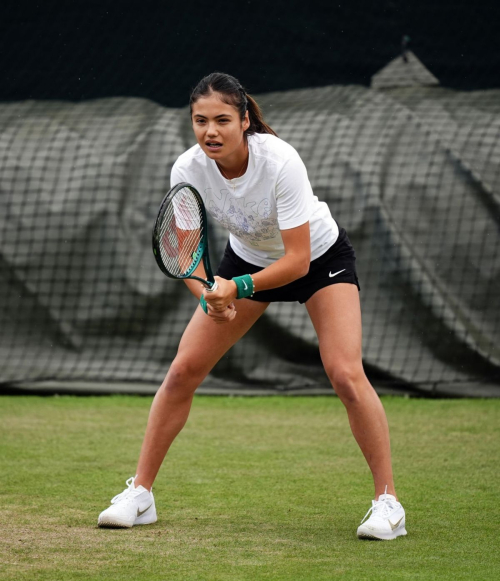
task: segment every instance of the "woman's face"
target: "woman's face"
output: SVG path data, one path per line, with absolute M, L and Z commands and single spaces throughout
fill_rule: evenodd
M 234 106 L 224 103 L 216 92 L 211 95 L 198 99 L 192 106 L 192 119 L 193 129 L 198 143 L 206 155 L 217 162 L 221 162 L 226 165 L 241 163 L 241 159 L 246 156 L 246 148 L 244 132 L 249 127 L 248 110 L 245 114 L 245 119 L 241 120 L 238 112 Z

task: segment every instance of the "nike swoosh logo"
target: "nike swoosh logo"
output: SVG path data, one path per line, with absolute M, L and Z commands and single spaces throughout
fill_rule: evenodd
M 345 271 L 347 269 L 343 269 L 337 272 L 332 274 L 330 271 L 329 276 L 330 277 L 334 277 L 339 274 Z
M 244 285 L 244 290 L 248 290 L 248 287 L 245 281 L 244 280 L 242 281 Z
M 405 517 L 401 517 L 397 523 L 393 524 L 389 518 L 389 523 L 391 527 L 392 530 L 395 530 L 403 519 Z
M 145 513 L 150 507 L 151 509 L 152 504 L 152 502 L 145 510 L 141 511 L 140 511 L 138 507 L 137 512 L 137 517 L 139 517 Z

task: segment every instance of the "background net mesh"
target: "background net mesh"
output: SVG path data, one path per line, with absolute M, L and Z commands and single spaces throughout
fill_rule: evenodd
M 238 76 L 256 96 L 272 129 L 297 149 L 305 162 L 315 194 L 326 202 L 356 249 L 363 315 L 363 352 L 366 371 L 379 390 L 461 395 L 500 395 L 500 358 L 500 68 L 491 25 L 500 9 L 492 4 L 488 17 L 459 2 L 445 31 L 437 26 L 450 13 L 427 1 L 398 14 L 385 2 L 376 10 L 365 1 L 340 12 L 319 2 L 311 15 L 267 7 L 268 27 L 252 35 L 253 54 L 246 53 L 247 39 L 228 33 L 224 56 L 217 59 L 202 49 L 212 36 L 199 28 L 196 45 L 185 29 L 177 38 L 172 58 L 132 57 L 139 35 L 148 51 L 168 50 L 172 22 L 190 23 L 185 6 L 168 10 L 168 23 L 159 23 L 158 7 L 132 21 L 126 9 L 113 25 L 105 14 L 106 2 L 94 11 L 58 11 L 58 3 L 48 3 L 44 14 L 37 10 L 27 24 L 14 9 L 4 37 L 8 63 L 0 108 L 0 382 L 5 388 L 152 392 L 163 379 L 196 303 L 182 282 L 167 279 L 156 266 L 151 247 L 151 231 L 176 158 L 194 143 L 187 106 L 189 88 L 204 74 L 220 68 Z M 331 391 L 319 359 L 315 333 L 303 305 L 273 304 L 248 335 L 221 360 L 201 388 L 208 392 L 265 392 L 326 393 Z M 52 62 L 52 47 L 32 37 L 29 51 L 14 52 L 27 41 L 23 34 L 35 24 L 53 39 L 59 30 L 68 49 Z M 211 264 L 218 265 L 228 235 L 211 221 Z M 68 37 L 68 21 L 74 29 L 84 28 L 86 41 L 78 34 Z M 45 80 L 36 59 L 45 54 Z M 231 42 L 238 47 L 243 63 L 236 62 Z M 224 17 L 234 24 L 234 6 Z M 467 32 L 457 24 L 469 17 Z M 118 50 L 120 34 L 129 40 Z M 189 65 L 185 54 L 199 55 Z

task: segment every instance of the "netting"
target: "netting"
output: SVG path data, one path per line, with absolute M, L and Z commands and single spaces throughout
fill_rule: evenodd
M 370 85 L 337 85 L 257 94 L 267 121 L 280 137 L 295 146 L 305 163 L 315 194 L 328 203 L 335 219 L 346 229 L 356 251 L 363 315 L 363 356 L 368 375 L 379 389 L 424 393 L 463 395 L 500 395 L 500 89 L 491 88 L 468 91 L 443 86 L 438 67 L 431 72 L 412 52 L 405 52 L 372 76 Z M 168 279 L 158 270 L 151 248 L 151 233 L 161 201 L 169 187 L 170 170 L 177 157 L 194 143 L 187 107 L 175 108 L 131 95 L 76 102 L 34 99 L 0 103 L 0 385 L 32 388 L 153 392 L 162 380 L 197 302 L 181 282 Z M 319 360 L 317 339 L 304 306 L 285 303 L 272 305 L 247 336 L 221 360 L 201 388 L 215 393 L 330 393 L 330 387 Z M 219 264 L 228 235 L 212 221 L 210 225 L 211 264 Z M 191 75 L 189 83 L 194 85 L 199 75 Z

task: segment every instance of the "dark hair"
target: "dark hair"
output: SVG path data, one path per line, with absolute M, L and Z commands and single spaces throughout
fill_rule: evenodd
M 214 93 L 220 94 L 223 102 L 233 106 L 239 113 L 241 121 L 245 118 L 245 113 L 248 109 L 250 123 L 249 127 L 245 132 L 246 135 L 251 135 L 255 133 L 265 133 L 277 135 L 270 126 L 265 123 L 262 113 L 258 104 L 246 91 L 235 77 L 224 73 L 215 72 L 203 78 L 192 91 L 189 102 L 191 116 L 192 114 L 192 107 L 200 98 L 209 96 Z

